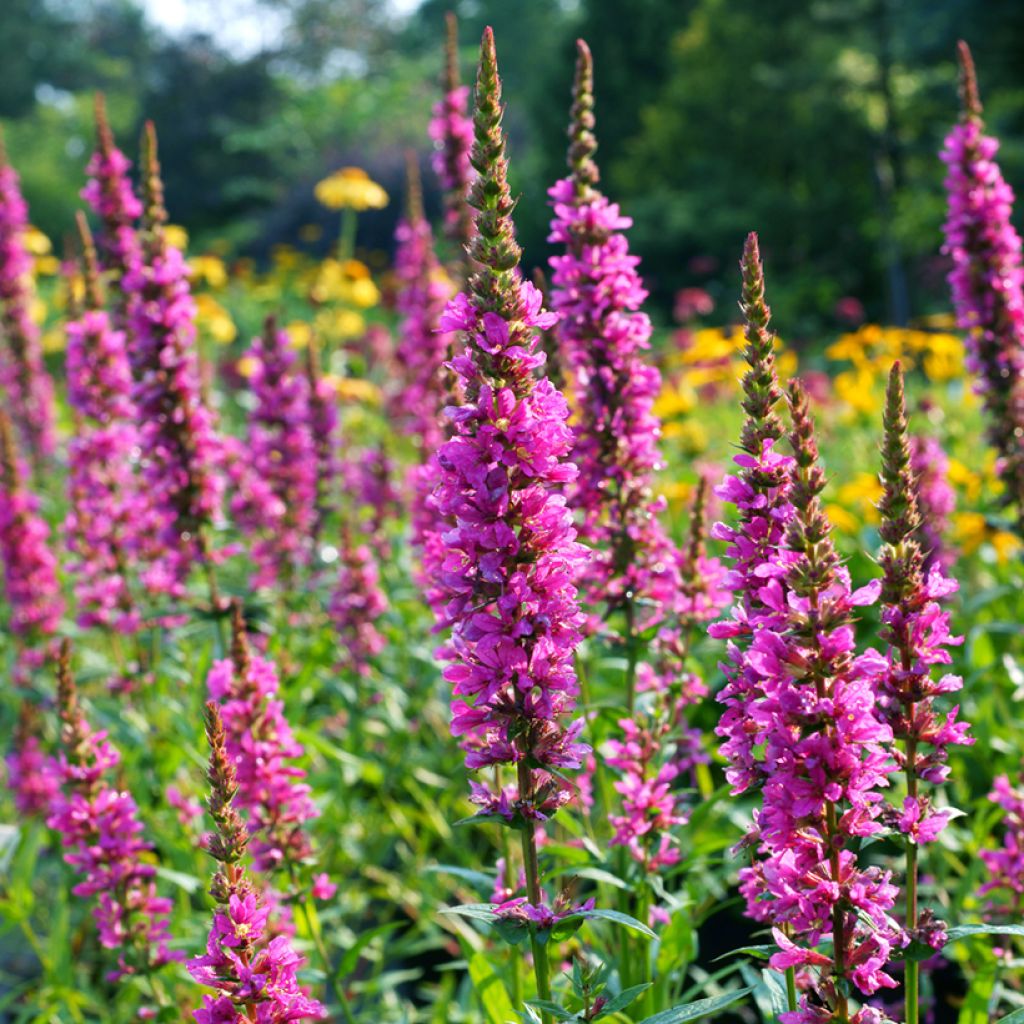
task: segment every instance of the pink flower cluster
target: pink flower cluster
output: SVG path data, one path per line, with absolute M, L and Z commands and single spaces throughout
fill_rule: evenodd
M 999 776 L 995 781 L 989 799 L 998 804 L 1004 812 L 1003 822 L 1005 829 L 1002 847 L 997 850 L 982 850 L 979 855 L 991 875 L 978 892 L 983 895 L 993 895 L 990 910 L 1005 915 L 1014 923 L 1019 921 L 1024 904 L 1024 789 L 1012 786 L 1008 776 Z
M 383 650 L 386 641 L 375 625 L 388 608 L 388 600 L 380 585 L 379 573 L 372 553 L 366 544 L 354 544 L 347 530 L 343 534 L 339 559 L 339 574 L 330 600 L 330 614 L 339 638 L 339 664 L 361 676 L 369 675 L 372 659 Z
M 155 867 L 149 861 L 152 847 L 141 838 L 143 828 L 133 796 L 105 781 L 120 764 L 120 755 L 102 732 L 93 732 L 74 703 L 69 714 L 65 703 L 64 751 L 57 762 L 61 788 L 52 801 L 47 824 L 60 834 L 66 861 L 84 878 L 71 890 L 76 896 L 97 898 L 93 913 L 104 948 L 121 950 L 116 978 L 140 969 L 151 970 L 180 957 L 169 950 L 168 916 L 172 908 L 171 900 L 158 896 L 154 883 Z
M 5 757 L 7 787 L 13 795 L 15 806 L 19 814 L 26 817 L 46 814 L 61 785 L 56 761 L 45 752 L 36 733 L 35 707 L 26 701 L 22 704 L 12 747 Z
M 948 199 L 945 251 L 954 263 L 948 277 L 959 325 L 967 332 L 968 368 L 978 375 L 976 386 L 989 414 L 989 435 L 1000 457 L 1000 470 L 1011 499 L 1024 509 L 1024 268 L 1021 256 L 1021 240 L 1011 222 L 1014 195 L 994 158 L 999 145 L 996 139 L 984 134 L 973 64 L 967 46 L 961 43 L 963 74 L 964 116 L 947 136 L 941 157 L 949 169 L 945 183 Z
M 0 409 L 0 555 L 3 559 L 5 596 L 10 608 L 8 627 L 14 635 L 30 643 L 53 634 L 65 609 L 57 574 L 57 561 L 51 546 L 49 528 L 39 512 L 39 500 L 26 486 L 27 469 L 17 456 L 9 422 Z
M 21 193 L 18 174 L 8 163 L 0 143 L 0 392 L 4 395 L 10 415 L 35 463 L 52 454 L 54 447 L 53 418 L 53 385 L 44 365 L 38 327 L 32 317 L 33 285 L 32 259 L 25 247 L 23 237 L 28 225 L 27 205 Z
M 447 549 L 440 578 L 447 595 L 443 622 L 452 626 L 452 647 L 457 662 L 445 668 L 445 678 L 453 684 L 453 733 L 464 740 L 470 770 L 498 764 L 532 764 L 530 794 L 494 793 L 475 783 L 474 798 L 489 813 L 541 817 L 555 795 L 568 797 L 563 784 L 542 767 L 578 768 L 588 748 L 576 741 L 581 723 L 566 729 L 559 720 L 574 709 L 577 687 L 572 654 L 581 637 L 575 582 L 586 552 L 576 541 L 570 512 L 557 489 L 574 479 L 574 467 L 564 460 L 573 445 L 565 400 L 544 377 L 535 383 L 533 373 L 542 363 L 533 329 L 548 327 L 555 318 L 541 310 L 541 294 L 530 284 L 516 279 L 505 316 L 480 308 L 480 302 L 460 293 L 450 304 L 441 322 L 442 329 L 465 331 L 466 351 L 451 363 L 472 400 L 450 411 L 456 433 L 439 451 L 439 511 L 455 525 L 443 535 Z
M 247 354 L 254 368 L 248 382 L 255 402 L 248 417 L 248 436 L 244 460 L 258 491 L 254 494 L 241 487 L 230 505 L 243 532 L 254 540 L 249 551 L 257 567 L 250 584 L 255 588 L 294 584 L 296 571 L 309 564 L 317 498 L 317 453 L 310 420 L 309 381 L 298 369 L 286 332 L 277 330 L 272 319 L 268 319 L 264 332 L 254 340 Z
M 65 523 L 69 549 L 74 558 L 68 569 L 74 576 L 79 609 L 78 620 L 83 627 L 98 625 L 129 633 L 140 628 L 140 614 L 132 599 L 129 568 L 150 558 L 154 514 L 134 470 L 139 441 L 135 407 L 131 397 L 132 384 L 123 331 L 113 329 L 109 315 L 102 309 L 90 309 L 68 324 L 67 373 L 69 402 L 79 417 L 79 427 L 68 446 L 71 503 Z
M 926 570 L 937 564 L 945 573 L 956 561 L 956 552 L 946 541 L 950 518 L 956 507 L 956 494 L 948 479 L 949 460 L 939 441 L 935 437 L 915 436 L 910 439 L 912 466 L 915 483 L 915 495 L 921 519 L 918 536 Z
M 588 604 L 618 609 L 631 602 L 644 609 L 638 628 L 655 623 L 671 609 L 680 589 L 677 553 L 659 520 L 665 501 L 652 496 L 653 476 L 662 465 L 657 446 L 661 426 L 652 409 L 662 383 L 658 370 L 644 360 L 652 329 L 647 316 L 637 311 L 647 296 L 636 270 L 638 258 L 629 254 L 624 230 L 633 223 L 593 187 L 579 192 L 574 177 L 567 177 L 550 189 L 555 215 L 549 241 L 566 247 L 566 254 L 552 257 L 552 308 L 560 314 L 559 333 L 580 402 L 573 457 L 580 471 L 570 495 L 571 504 L 582 513 L 581 538 L 595 549 L 582 580 Z
M 238 788 L 234 803 L 246 816 L 254 869 L 261 872 L 274 871 L 287 862 L 297 863 L 312 851 L 305 825 L 318 815 L 303 770 L 292 763 L 303 756 L 303 748 L 296 740 L 284 714 L 284 706 L 278 695 L 279 683 L 276 667 L 270 659 L 238 652 L 240 641 L 236 632 L 236 657 L 215 661 L 206 680 L 211 699 L 220 702 L 228 755 L 234 767 Z
M 418 216 L 411 214 L 399 224 L 396 234 L 395 274 L 397 281 L 396 309 L 401 318 L 396 355 L 403 386 L 395 393 L 391 406 L 401 428 L 414 437 L 422 461 L 437 450 L 444 438 L 441 422 L 441 411 L 447 399 L 444 364 L 453 341 L 451 335 L 438 330 L 438 323 L 451 293 L 451 284 L 436 259 L 430 225 L 420 212 Z
M 217 995 L 204 995 L 202 1007 L 192 1013 L 197 1024 L 249 1024 L 252 1020 L 264 1024 L 286 1024 L 297 1021 L 326 1018 L 324 1007 L 304 990 L 297 979 L 297 969 L 304 962 L 285 935 L 267 939 L 269 910 L 251 890 L 229 895 L 225 906 L 215 912 L 205 954 L 191 959 L 186 966 L 194 980 L 217 991 Z
M 472 173 L 470 154 L 473 143 L 473 125 L 468 110 L 469 87 L 449 82 L 443 97 L 434 107 L 428 130 L 434 146 L 432 165 L 445 194 L 444 226 L 447 237 L 461 246 L 468 242 L 472 226 L 466 201 Z M 457 76 L 456 56 L 449 52 L 449 78 Z

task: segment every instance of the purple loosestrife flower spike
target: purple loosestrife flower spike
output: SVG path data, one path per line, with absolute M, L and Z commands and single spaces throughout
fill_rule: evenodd
M 369 675 L 372 668 L 372 661 L 385 647 L 385 639 L 377 628 L 378 621 L 388 608 L 388 600 L 381 588 L 377 564 L 368 545 L 354 543 L 347 524 L 342 530 L 339 558 L 339 573 L 330 603 L 330 615 L 338 635 L 339 645 L 339 665 L 361 676 Z
M 236 601 L 232 608 L 232 657 L 214 662 L 207 681 L 210 698 L 217 701 L 225 735 L 225 749 L 232 764 L 237 790 L 232 803 L 245 814 L 250 836 L 249 843 L 255 871 L 268 872 L 301 862 L 312 850 L 305 824 L 318 815 L 303 771 L 292 763 L 304 755 L 303 748 L 295 739 L 284 713 L 284 705 L 280 698 L 278 674 L 273 661 L 250 653 L 240 606 Z
M 442 80 L 443 98 L 435 105 L 429 127 L 429 134 L 434 143 L 433 168 L 440 182 L 444 195 L 444 232 L 457 251 L 452 263 L 452 276 L 462 284 L 469 276 L 468 250 L 473 237 L 473 217 L 468 201 L 472 172 L 470 154 L 474 140 L 473 122 L 468 113 L 469 88 L 460 84 L 458 53 L 458 22 L 453 12 L 447 12 L 446 19 L 445 65 Z
M 677 553 L 658 518 L 666 503 L 652 494 L 654 474 L 662 465 L 657 446 L 661 426 L 652 409 L 662 384 L 659 372 L 644 359 L 650 345 L 651 323 L 639 309 L 647 295 L 636 270 L 639 259 L 630 255 L 624 231 L 632 223 L 594 187 L 599 175 L 592 156 L 595 150 L 591 57 L 585 41 L 579 40 L 568 157 L 571 174 L 549 190 L 554 213 L 549 240 L 565 248 L 564 254 L 552 257 L 552 306 L 561 316 L 558 331 L 580 403 L 573 457 L 580 469 L 575 487 L 569 490 L 570 503 L 581 513 L 580 537 L 596 550 L 581 580 L 588 605 L 624 612 L 629 639 L 668 614 L 680 590 Z
M 438 329 L 438 323 L 452 292 L 451 283 L 437 261 L 431 228 L 424 215 L 415 153 L 407 156 L 409 182 L 407 212 L 396 231 L 395 275 L 397 280 L 396 308 L 400 318 L 396 355 L 402 386 L 394 394 L 390 403 L 394 420 L 413 438 L 422 463 L 435 452 L 445 438 L 440 416 L 448 397 L 445 363 L 453 341 L 452 335 Z
M 979 855 L 988 871 L 989 877 L 980 888 L 979 894 L 989 896 L 987 910 L 990 917 L 1015 923 L 1019 922 L 1024 908 L 1024 786 L 1013 786 L 1006 775 L 996 777 L 989 799 L 1002 808 L 1004 833 L 1001 848 L 982 850 Z
M 77 428 L 68 446 L 70 507 L 64 524 L 73 561 L 68 567 L 75 579 L 79 624 L 85 627 L 97 625 L 130 633 L 140 628 L 141 620 L 130 590 L 129 568 L 151 557 L 151 537 L 157 520 L 132 467 L 139 443 L 136 406 L 132 400 L 132 381 L 123 332 L 114 328 L 104 308 L 95 251 L 84 215 L 77 214 L 84 263 L 85 309 L 67 325 L 67 370 L 69 403 L 75 412 Z
M 86 168 L 88 180 L 80 195 L 101 220 L 102 228 L 99 237 L 100 262 L 110 284 L 112 292 L 112 318 L 117 329 L 128 332 L 132 326 L 128 306 L 131 297 L 123 288 L 123 276 L 141 262 L 140 244 L 135 225 L 142 213 L 142 206 L 133 189 L 129 175 L 131 163 L 116 146 L 107 116 L 104 96 L 98 92 L 95 97 L 95 119 L 97 146 Z
M 737 595 L 729 619 L 709 626 L 710 636 L 727 639 L 726 684 L 716 698 L 725 708 L 715 732 L 723 739 L 720 750 L 729 763 L 726 775 L 736 794 L 759 784 L 764 774 L 764 762 L 754 753 L 764 736 L 750 713 L 756 702 L 763 697 L 765 676 L 758 663 L 747 656 L 752 637 L 762 628 L 780 629 L 786 620 L 782 611 L 765 603 L 762 587 L 772 579 L 785 591 L 785 578 L 792 556 L 784 549 L 785 530 L 794 513 L 789 494 L 792 459 L 773 450 L 785 430 L 775 409 L 782 396 L 775 371 L 774 334 L 769 330 L 770 310 L 765 299 L 765 286 L 756 234 L 747 237 L 741 264 L 743 283 L 741 307 L 746 321 L 745 359 L 749 367 L 742 381 L 742 406 L 746 414 L 740 441 L 741 454 L 733 458 L 740 472 L 726 479 L 717 492 L 720 497 L 735 504 L 741 517 L 736 528 L 718 522 L 711 535 L 728 543 L 727 554 L 733 565 L 724 582 Z M 748 912 L 757 917 L 757 901 L 748 901 Z M 756 877 L 750 878 L 756 890 Z
M 232 511 L 243 532 L 254 541 L 251 552 L 257 568 L 250 584 L 254 587 L 293 586 L 298 570 L 309 564 L 316 511 L 318 465 L 316 447 L 311 427 L 309 380 L 298 366 L 286 332 L 278 329 L 274 317 L 267 317 L 262 335 L 255 339 L 247 353 L 255 368 L 248 381 L 254 400 L 248 419 L 246 468 L 258 478 L 260 493 L 255 501 L 241 488 L 232 501 Z
M 455 434 L 439 451 L 439 510 L 455 525 L 444 535 L 448 550 L 439 580 L 448 593 L 443 623 L 451 626 L 455 663 L 444 671 L 454 688 L 453 733 L 467 739 L 469 769 L 509 763 L 520 768 L 520 789 L 513 793 L 494 793 L 474 782 L 474 799 L 490 814 L 531 821 L 547 816 L 571 795 L 563 782 L 543 769 L 578 768 L 587 749 L 577 741 L 581 723 L 565 728 L 561 720 L 573 710 L 578 687 L 572 661 L 581 626 L 574 581 L 586 552 L 576 541 L 570 513 L 556 489 L 574 479 L 574 467 L 565 460 L 572 444 L 565 400 L 546 379 L 534 377 L 543 362 L 533 329 L 549 325 L 554 318 L 540 309 L 540 295 L 519 274 L 501 119 L 500 90 L 492 33 L 484 33 L 477 89 L 473 163 L 478 172 L 469 201 L 477 211 L 473 256 L 477 267 L 469 288 L 448 305 L 441 328 L 466 332 L 467 350 L 452 362 L 464 385 L 467 403 L 450 410 Z
M 329 380 L 324 379 L 320 370 L 317 337 L 311 336 L 305 354 L 305 369 L 309 398 L 309 426 L 316 457 L 316 489 L 314 523 L 312 531 L 314 546 L 318 540 L 331 505 L 331 492 L 340 472 L 340 467 L 337 455 L 338 441 L 337 435 L 338 429 L 337 395 Z
M 225 730 L 216 701 L 209 701 L 205 707 L 206 733 L 210 748 L 208 809 L 217 827 L 206 848 L 219 865 L 209 891 L 218 904 L 204 954 L 188 960 L 187 969 L 195 981 L 214 990 L 215 995 L 204 994 L 202 1007 L 192 1012 L 196 1024 L 288 1024 L 296 1021 L 325 1019 L 326 1009 L 303 988 L 296 974 L 304 959 L 294 950 L 287 936 L 270 937 L 267 898 L 245 871 L 244 860 L 248 838 L 245 824 L 233 805 L 240 790 Z
M 882 789 L 888 785 L 890 729 L 875 712 L 878 653 L 854 655 L 853 609 L 878 599 L 878 582 L 851 593 L 848 571 L 841 565 L 819 497 L 825 486 L 805 394 L 795 381 L 789 391 L 792 425 L 789 440 L 794 452 L 791 497 L 795 512 L 788 524 L 785 542 L 793 558 L 785 576 L 788 595 L 777 578 L 763 584 L 763 600 L 784 618 L 777 628 L 763 628 L 756 633 L 747 657 L 765 671 L 764 696 L 750 711 L 765 730 L 763 805 L 759 818 L 762 875 L 779 950 L 769 961 L 774 969 L 817 967 L 817 973 L 797 1010 L 781 1016 L 785 1024 L 808 1024 L 824 1019 L 867 1023 L 871 1009 L 849 1015 L 848 998 L 851 988 L 866 996 L 896 984 L 884 969 L 905 936 L 890 916 L 897 892 L 887 872 L 858 864 L 857 839 L 878 833 Z M 825 934 L 833 940 L 830 955 L 815 949 Z
M 47 813 L 59 787 L 59 778 L 57 762 L 44 752 L 40 740 L 40 717 L 37 706 L 24 698 L 19 707 L 19 713 L 11 749 L 5 757 L 7 786 L 13 795 L 15 806 L 19 814 L 26 816 L 41 816 Z
M 8 161 L 2 133 L 0 131 L 0 393 L 6 396 L 6 403 L 38 474 L 46 459 L 54 450 L 53 418 L 54 412 L 53 385 L 44 365 L 38 328 L 31 315 L 34 293 L 32 259 L 24 244 L 24 234 L 28 225 L 28 210 L 20 189 L 18 174 Z
M 908 853 L 907 929 L 912 933 L 918 924 L 916 862 L 917 846 L 935 840 L 950 818 L 948 812 L 935 810 L 928 795 L 921 791 L 921 783 L 941 784 L 948 774 L 948 745 L 972 743 L 966 723 L 957 722 L 958 706 L 945 715 L 936 713 L 935 698 L 963 687 L 959 676 L 945 674 L 939 680 L 932 679 L 932 666 L 951 663 L 949 647 L 961 644 L 963 638 L 950 635 L 948 612 L 941 609 L 939 601 L 957 590 L 956 582 L 945 577 L 939 565 L 934 564 L 926 575 L 917 538 L 920 526 L 906 416 L 902 373 L 898 362 L 890 372 L 884 418 L 885 433 L 882 454 L 883 495 L 879 503 L 881 548 L 879 563 L 882 569 L 882 639 L 888 646 L 884 668 L 878 681 L 878 702 L 883 719 L 889 723 L 900 746 L 895 752 L 899 766 L 907 777 L 907 794 L 900 811 L 892 810 L 892 826 L 906 838 Z M 940 948 L 945 940 L 943 931 L 930 926 L 927 938 Z
M 948 478 L 949 460 L 938 438 L 918 435 L 910 437 L 911 459 L 916 499 L 921 519 L 917 536 L 924 560 L 923 568 L 926 574 L 933 565 L 938 565 L 946 573 L 956 561 L 956 550 L 945 540 L 950 526 L 949 520 L 956 507 L 956 494 Z
M 57 672 L 62 751 L 57 765 L 61 788 L 51 803 L 48 825 L 60 834 L 66 861 L 83 878 L 72 890 L 75 896 L 97 898 L 93 913 L 103 947 L 119 951 L 118 967 L 111 979 L 140 972 L 148 973 L 179 957 L 168 949 L 171 900 L 158 896 L 153 879 L 157 871 L 151 862 L 153 847 L 141 838 L 143 827 L 132 795 L 111 785 L 108 779 L 120 765 L 120 755 L 103 732 L 93 732 L 80 707 L 70 665 L 70 644 L 65 639 L 60 650 Z
M 21 643 L 29 647 L 53 635 L 63 614 L 64 604 L 57 576 L 57 560 L 51 547 L 49 527 L 39 513 L 39 500 L 27 487 L 27 469 L 18 457 L 11 424 L 5 412 L 0 408 L 0 554 L 3 560 L 5 597 L 9 608 L 7 627 Z M 41 655 L 39 651 L 24 651 L 25 666 L 39 665 Z
M 945 183 L 948 199 L 944 252 L 950 256 L 953 265 L 948 277 L 959 324 L 967 333 L 968 366 L 977 376 L 976 386 L 988 415 L 988 436 L 999 457 L 998 471 L 1007 488 L 1007 501 L 1015 505 L 1019 524 L 1024 525 L 1024 275 L 1020 238 L 1011 222 L 1014 195 L 994 159 L 999 141 L 985 135 L 974 67 L 969 48 L 960 42 L 962 118 L 946 137 L 942 158 L 949 170 Z
M 202 402 L 195 338 L 195 310 L 189 288 L 187 267 L 181 252 L 167 242 L 164 227 L 167 220 L 153 125 L 148 121 L 142 137 L 144 202 L 142 229 L 142 259 L 126 271 L 121 284 L 133 298 L 130 351 L 136 383 L 134 398 L 139 414 L 143 478 L 161 520 L 160 541 L 165 549 L 160 572 L 151 574 L 150 584 L 154 590 L 175 593 L 182 589 L 196 560 L 210 569 L 211 557 L 205 532 L 219 511 L 223 484 L 216 467 L 221 450 L 213 429 L 211 414 Z

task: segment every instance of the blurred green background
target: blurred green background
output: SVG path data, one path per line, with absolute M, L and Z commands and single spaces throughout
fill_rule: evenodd
M 91 94 L 103 89 L 122 145 L 132 155 L 143 118 L 157 121 L 172 219 L 189 229 L 194 252 L 210 246 L 263 259 L 278 242 L 303 246 L 301 226 L 330 218 L 313 200 L 313 184 L 339 165 L 360 164 L 390 190 L 390 208 L 361 218 L 360 245 L 386 250 L 399 211 L 405 148 L 429 152 L 426 123 L 439 90 L 444 12 L 458 13 L 466 81 L 482 26 L 494 25 L 504 80 L 514 188 L 522 194 L 517 223 L 529 266 L 546 260 L 546 189 L 564 168 L 564 134 L 575 37 L 586 37 L 595 55 L 600 157 L 606 191 L 636 219 L 633 241 L 652 292 L 655 315 L 667 320 L 675 290 L 696 284 L 718 299 L 717 320 L 733 318 L 737 260 L 746 230 L 760 231 L 779 330 L 795 342 L 838 327 L 836 303 L 849 296 L 860 301 L 867 319 L 897 324 L 947 308 L 941 242 L 943 168 L 936 154 L 957 110 L 954 46 L 961 36 L 974 48 L 989 127 L 1003 139 L 1001 162 L 1010 183 L 1024 183 L 1024 5 L 1015 0 L 438 0 L 222 0 L 5 0 L 0 6 L 0 109 L 12 161 L 21 171 L 33 221 L 57 241 L 69 228 L 92 142 Z

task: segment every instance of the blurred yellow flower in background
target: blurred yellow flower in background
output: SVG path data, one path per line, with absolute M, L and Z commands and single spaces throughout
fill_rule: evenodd
M 844 509 L 851 517 L 858 512 L 862 523 L 876 523 L 879 518 L 876 503 L 881 499 L 883 492 L 882 484 L 877 476 L 868 472 L 859 472 L 837 490 L 835 503 L 840 509 Z
M 380 389 L 372 382 L 364 379 L 347 377 L 336 374 L 326 374 L 323 379 L 331 384 L 340 400 L 347 402 L 357 402 L 378 407 L 383 399 Z
M 164 236 L 167 243 L 183 252 L 187 249 L 189 237 L 186 229 L 179 225 L 171 224 L 167 224 L 164 229 Z
M 344 167 L 317 183 L 314 192 L 318 201 L 327 208 L 336 210 L 345 208 L 360 211 L 371 209 L 382 209 L 388 204 L 389 198 L 387 192 L 378 183 L 374 182 L 362 168 L 354 167 Z
M 856 536 L 860 527 L 860 523 L 857 518 L 839 504 L 827 504 L 824 510 L 828 519 L 837 530 L 848 535 Z
M 201 293 L 195 297 L 197 323 L 200 328 L 219 344 L 227 345 L 234 341 L 237 336 L 237 328 L 227 310 L 211 296 L 205 293 Z
M 303 321 L 294 321 L 285 325 L 284 329 L 289 339 L 290 345 L 294 348 L 299 349 L 303 349 L 307 347 L 312 339 L 313 335 L 312 327 L 307 323 Z
M 210 288 L 219 289 L 225 286 L 228 280 L 228 274 L 223 260 L 216 256 L 210 255 L 199 255 L 189 259 L 188 264 L 190 274 L 194 281 L 204 283 Z
M 35 257 L 44 256 L 52 252 L 52 244 L 47 235 L 33 225 L 27 225 L 22 235 L 22 242 L 27 252 Z
M 316 316 L 314 327 L 318 334 L 339 340 L 347 340 L 359 337 L 366 331 L 366 323 L 362 315 L 354 310 L 344 309 L 322 310 Z
M 256 356 L 250 355 L 246 355 L 237 360 L 236 366 L 236 370 L 239 375 L 245 379 L 250 379 L 259 369 L 260 365 L 260 361 Z

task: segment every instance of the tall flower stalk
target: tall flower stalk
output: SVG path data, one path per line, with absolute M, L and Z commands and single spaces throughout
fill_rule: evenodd
M 630 255 L 624 230 L 632 223 L 595 188 L 600 174 L 594 160 L 593 70 L 589 47 L 580 39 L 577 49 L 568 159 L 571 174 L 554 185 L 549 192 L 555 213 L 549 241 L 565 247 L 565 253 L 552 257 L 552 306 L 561 316 L 558 330 L 581 406 L 575 428 L 574 460 L 580 468 L 578 478 L 569 492 L 572 505 L 582 514 L 581 537 L 595 550 L 580 579 L 588 605 L 604 609 L 604 616 L 623 614 L 627 660 L 626 705 L 632 711 L 635 688 L 635 669 L 642 632 L 665 617 L 680 589 L 676 551 L 658 519 L 666 503 L 653 495 L 653 476 L 662 464 L 657 446 L 661 426 L 652 409 L 661 386 L 660 373 L 644 359 L 652 331 L 648 317 L 638 310 L 647 296 L 637 273 L 638 258 Z
M 961 677 L 945 673 L 939 680 L 932 679 L 932 666 L 950 664 L 949 647 L 962 643 L 962 637 L 950 636 L 949 615 L 938 602 L 957 590 L 956 582 L 945 577 L 938 563 L 925 574 L 924 559 L 918 540 L 920 520 L 908 433 L 902 373 L 898 362 L 890 371 L 884 420 L 885 429 L 882 464 L 883 496 L 880 503 L 882 549 L 878 560 L 882 568 L 882 638 L 888 645 L 885 667 L 878 684 L 878 702 L 898 744 L 896 754 L 906 778 L 906 795 L 901 812 L 893 814 L 893 826 L 903 837 L 906 849 L 906 932 L 940 950 L 945 941 L 945 929 L 918 911 L 918 857 L 921 844 L 934 841 L 948 822 L 949 812 L 935 810 L 923 784 L 940 785 L 948 775 L 948 745 L 974 742 L 967 736 L 968 724 L 957 722 L 957 706 L 946 715 L 936 714 L 935 698 L 962 688 Z M 905 976 L 906 1024 L 917 1024 L 919 1017 L 919 962 L 908 957 Z
M 141 626 L 140 612 L 132 593 L 130 574 L 135 563 L 147 559 L 155 517 L 133 468 L 139 441 L 136 407 L 132 399 L 132 380 L 123 331 L 115 329 L 104 307 L 96 253 L 85 217 L 78 214 L 84 272 L 84 311 L 67 325 L 67 361 L 68 401 L 76 415 L 76 431 L 68 446 L 71 504 L 64 524 L 73 561 L 69 568 L 74 576 L 80 626 L 101 626 L 125 633 L 136 632 Z
M 21 192 L 18 174 L 8 161 L 2 135 L 0 135 L 0 393 L 5 394 L 10 417 L 15 423 L 38 475 L 54 448 L 54 413 L 53 384 L 43 362 L 39 329 L 32 316 L 34 293 L 32 259 L 24 244 L 24 235 L 28 225 L 28 209 Z
M 441 184 L 444 196 L 444 232 L 454 249 L 451 265 L 453 278 L 461 285 L 465 283 L 471 270 L 468 251 L 473 239 L 473 214 L 468 201 L 472 177 L 471 152 L 474 142 L 473 121 L 468 112 L 469 87 L 460 84 L 458 52 L 458 22 L 453 12 L 447 12 L 446 19 L 445 63 L 442 79 L 443 98 L 435 105 L 429 127 L 429 134 L 434 143 L 433 168 Z
M 27 468 L 18 456 L 12 425 L 4 410 L 0 409 L 0 545 L 4 574 L 4 592 L 8 609 L 6 625 L 19 647 L 19 671 L 16 681 L 23 682 L 21 670 L 40 666 L 45 656 L 43 645 L 55 633 L 64 610 L 64 603 L 57 574 L 57 561 L 51 543 L 49 527 L 40 514 L 38 497 L 29 489 Z
M 257 880 L 246 872 L 244 862 L 249 836 L 246 824 L 233 805 L 239 790 L 235 768 L 217 704 L 211 700 L 206 706 L 206 735 L 210 747 L 208 808 L 216 829 L 206 848 L 219 865 L 209 890 L 217 904 L 205 953 L 188 961 L 188 971 L 195 981 L 214 990 L 215 995 L 204 994 L 202 1006 L 192 1014 L 198 1024 L 285 1024 L 296 1021 L 324 1019 L 326 1009 L 304 990 L 296 974 L 303 961 L 284 934 L 271 938 L 268 929 L 269 910 Z
M 48 825 L 59 833 L 65 850 L 65 860 L 83 878 L 72 890 L 75 896 L 96 898 L 93 913 L 102 947 L 118 951 L 118 968 L 109 976 L 113 979 L 136 973 L 148 975 L 180 956 L 169 949 L 170 937 L 168 919 L 173 902 L 157 894 L 151 846 L 141 838 L 143 829 L 133 797 L 109 781 L 121 762 L 120 755 L 103 732 L 94 732 L 83 715 L 72 674 L 70 644 L 64 640 L 58 662 L 57 673 L 62 752 L 57 763 L 60 788 L 51 805 Z
M 573 445 L 566 402 L 546 378 L 535 376 L 543 364 L 535 329 L 550 326 L 554 317 L 542 311 L 540 293 L 520 275 L 501 121 L 501 93 L 493 35 L 488 27 L 483 36 L 477 82 L 472 163 L 477 172 L 468 201 L 476 212 L 472 257 L 476 268 L 468 288 L 450 303 L 439 326 L 464 333 L 466 349 L 451 362 L 461 382 L 466 402 L 451 411 L 454 433 L 438 452 L 438 508 L 452 523 L 440 580 L 447 596 L 442 623 L 451 627 L 453 661 L 443 672 L 454 689 L 452 732 L 463 740 L 469 770 L 511 766 L 516 782 L 500 789 L 474 781 L 472 798 L 484 815 L 520 828 L 527 896 L 499 906 L 498 915 L 529 930 L 538 997 L 550 999 L 548 949 L 543 932 L 566 910 L 561 904 L 546 907 L 538 860 L 537 827 L 573 795 L 561 772 L 579 767 L 588 749 L 578 741 L 582 722 L 566 726 L 564 720 L 574 709 L 578 686 L 572 662 L 581 624 L 575 585 L 586 550 L 576 542 L 571 513 L 559 491 L 576 473 L 566 458 Z
M 216 467 L 218 448 L 210 413 L 202 401 L 196 344 L 195 309 L 188 284 L 188 271 L 182 253 L 167 241 L 165 226 L 167 220 L 154 126 L 147 121 L 142 142 L 143 203 L 141 260 L 125 271 L 121 286 L 133 298 L 130 304 L 132 344 L 129 349 L 136 382 L 133 396 L 139 413 L 143 479 L 161 520 L 159 538 L 163 547 L 162 576 L 153 580 L 155 590 L 180 594 L 194 565 L 201 564 L 207 573 L 212 603 L 220 606 L 208 533 L 220 506 L 222 483 Z
M 279 330 L 273 317 L 267 317 L 263 331 L 246 353 L 254 369 L 248 380 L 254 400 L 248 419 L 246 464 L 260 481 L 259 500 L 251 501 L 240 491 L 231 504 L 243 530 L 253 541 L 251 553 L 257 567 L 252 579 L 252 587 L 294 587 L 298 572 L 309 564 L 316 513 L 318 466 L 316 446 L 311 427 L 309 380 L 299 367 L 285 331 Z
M 942 154 L 949 171 L 945 182 L 948 198 L 945 251 L 954 263 L 948 277 L 959 325 L 967 332 L 967 365 L 977 376 L 976 387 L 988 415 L 988 436 L 999 457 L 998 472 L 1006 486 L 1008 501 L 1016 506 L 1018 525 L 1024 528 L 1024 267 L 1021 255 L 1021 240 L 1011 221 L 1014 196 L 994 159 L 999 143 L 994 137 L 986 136 L 973 61 L 966 43 L 960 44 L 962 119 L 947 136 Z

